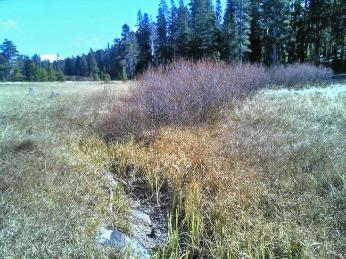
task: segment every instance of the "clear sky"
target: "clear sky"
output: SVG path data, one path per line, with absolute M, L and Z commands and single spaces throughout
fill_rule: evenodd
M 97 49 L 106 48 L 107 44 L 113 42 L 114 38 L 120 37 L 122 24 L 127 23 L 130 27 L 134 27 L 136 23 L 137 13 L 139 9 L 155 18 L 160 0 L 0 0 L 0 40 L 1 42 L 6 38 L 14 42 L 17 47 L 22 54 L 31 55 L 35 54 L 44 55 L 54 55 L 58 52 L 62 58 L 88 52 L 90 48 Z

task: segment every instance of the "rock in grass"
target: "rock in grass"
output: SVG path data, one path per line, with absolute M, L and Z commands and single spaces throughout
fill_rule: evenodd
M 125 255 L 129 255 L 136 258 L 151 258 L 149 251 L 142 245 L 141 245 L 139 241 L 130 237 L 116 229 L 108 229 L 103 226 L 99 229 L 96 239 L 97 243 L 101 245 L 109 245 L 115 247 L 121 254 Z
M 36 94 L 36 90 L 32 87 L 29 87 L 29 95 L 35 95 Z
M 137 221 L 141 221 L 143 224 L 150 225 L 152 224 L 150 217 L 148 214 L 139 210 L 132 210 L 132 214 L 133 218 L 137 220 Z
M 51 94 L 50 98 L 54 98 L 60 96 L 60 93 L 56 91 L 53 90 Z
M 107 188 L 112 188 L 113 190 L 116 189 L 118 183 L 117 182 L 114 177 L 112 173 L 108 171 L 104 171 L 103 174 L 104 178 L 105 177 L 107 181 Z

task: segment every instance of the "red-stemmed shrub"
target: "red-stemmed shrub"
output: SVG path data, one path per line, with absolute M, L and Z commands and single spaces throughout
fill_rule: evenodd
M 107 120 L 103 126 L 102 131 L 107 138 L 116 139 L 127 137 L 131 134 L 135 136 L 145 128 L 157 128 L 164 125 L 189 125 L 215 121 L 219 118 L 222 110 L 228 108 L 232 101 L 245 98 L 253 94 L 259 89 L 274 85 L 291 87 L 295 85 L 326 79 L 330 72 L 312 65 L 304 64 L 298 64 L 268 68 L 258 64 L 235 64 L 231 65 L 219 64 L 208 61 L 200 61 L 196 63 L 188 61 L 179 61 L 171 64 L 146 71 L 139 80 L 138 85 L 129 95 L 115 104 L 113 113 Z

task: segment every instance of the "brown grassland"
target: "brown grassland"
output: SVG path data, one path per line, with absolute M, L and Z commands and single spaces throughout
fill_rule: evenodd
M 196 87 L 190 87 L 206 107 L 195 104 L 188 106 L 190 96 L 182 97 L 179 88 L 170 93 L 171 86 L 160 96 L 152 95 L 147 101 L 145 87 L 140 90 L 131 83 L 42 83 L 33 85 L 37 92 L 35 96 L 28 95 L 28 84 L 0 84 L 0 255 L 5 258 L 18 257 L 89 257 L 104 258 L 117 256 L 117 251 L 95 246 L 95 232 L 102 223 L 109 222 L 115 227 L 128 232 L 129 202 L 123 190 L 116 193 L 112 215 L 107 209 L 109 199 L 104 188 L 105 180 L 100 172 L 110 170 L 119 178 L 127 182 L 129 178 L 143 177 L 148 189 L 147 198 L 159 203 L 168 203 L 170 208 L 169 221 L 169 243 L 157 252 L 156 258 L 329 258 L 344 258 L 346 250 L 346 178 L 346 86 L 342 84 L 320 86 L 316 83 L 304 83 L 304 88 L 318 86 L 307 91 L 300 89 L 287 90 L 263 89 L 254 85 L 245 96 L 237 87 L 231 94 L 232 98 L 224 98 L 226 92 L 208 92 L 209 100 L 205 97 L 198 81 L 181 76 L 181 80 L 196 82 Z M 150 74 L 142 79 L 142 85 L 163 79 Z M 62 93 L 58 98 L 48 99 L 51 88 Z M 224 71 L 212 78 L 224 82 L 228 72 Z M 181 102 L 165 106 L 172 96 L 179 97 Z M 290 85 L 277 79 L 279 84 Z M 172 107 L 180 110 L 174 114 Z M 147 107 L 155 108 L 155 113 Z

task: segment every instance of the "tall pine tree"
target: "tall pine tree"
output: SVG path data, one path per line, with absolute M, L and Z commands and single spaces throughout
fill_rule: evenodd
M 216 26 L 216 21 L 215 14 L 213 10 L 212 5 L 210 0 L 191 0 L 190 5 L 191 12 L 190 21 L 191 53 L 192 57 L 196 59 L 204 57 L 213 57 L 216 52 L 215 44 L 216 40 L 215 38 Z
M 179 6 L 177 10 L 176 24 L 176 28 L 173 35 L 173 40 L 174 58 L 178 58 L 180 57 L 187 58 L 190 54 L 190 37 L 189 16 L 189 11 L 183 0 L 179 0 Z
M 222 9 L 221 0 L 216 0 L 215 13 L 215 17 L 217 26 L 220 27 L 222 23 Z
M 165 0 L 161 0 L 158 11 L 156 29 L 157 36 L 156 41 L 155 57 L 156 63 L 160 64 L 164 64 L 168 62 L 170 58 L 168 39 L 168 26 L 169 14 L 168 7 Z
M 269 65 L 270 64 L 276 65 L 280 61 L 284 64 L 288 59 L 288 50 L 289 28 L 289 0 L 278 0 L 274 1 L 270 0 L 262 0 L 263 2 L 262 14 L 261 15 L 263 26 L 264 35 L 263 36 L 265 40 L 264 43 L 264 62 Z
M 242 63 L 245 57 L 248 52 L 251 52 L 250 47 L 249 49 L 250 43 L 249 38 L 251 22 L 250 11 L 250 0 L 234 0 L 235 12 L 236 23 L 237 33 L 238 44 L 237 49 L 237 57 L 240 61 Z
M 0 47 L 0 80 L 5 81 L 12 80 L 12 77 L 15 71 L 16 63 L 18 56 L 18 51 L 16 47 L 13 42 L 7 39 L 6 38 Z
M 98 80 L 99 78 L 99 69 L 96 60 L 95 54 L 93 50 L 91 48 L 90 51 L 87 57 L 88 69 L 88 75 L 94 79 L 92 80 Z
M 138 19 L 138 24 L 139 26 L 136 35 L 139 51 L 138 60 L 136 68 L 137 73 L 141 73 L 145 70 L 151 65 L 153 60 L 152 49 L 152 25 L 149 18 L 148 14 L 146 13 L 142 16 L 140 11 L 138 14 L 139 21 Z
M 224 45 L 223 54 L 223 59 L 228 62 L 231 62 L 235 60 L 237 56 L 238 41 L 237 26 L 235 14 L 235 8 L 233 2 L 233 0 L 227 0 L 227 3 L 224 17 L 223 28 Z
M 125 72 L 128 78 L 132 79 L 135 75 L 136 71 L 136 66 L 138 59 L 138 45 L 135 32 L 131 31 L 129 27 L 126 23 L 122 28 L 122 37 L 121 41 L 122 49 L 122 54 L 123 52 L 122 58 L 124 61 Z
M 261 38 L 262 32 L 263 34 L 262 29 L 260 21 L 260 0 L 251 0 L 250 7 L 250 14 L 252 18 L 251 20 L 250 31 L 249 39 L 251 52 L 249 54 L 249 61 L 252 62 L 260 62 L 262 57 L 262 46 L 263 44 Z

